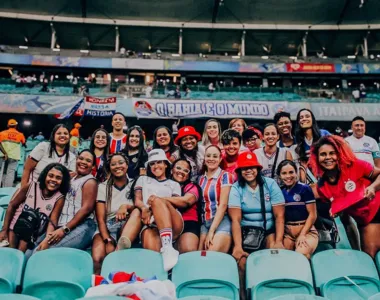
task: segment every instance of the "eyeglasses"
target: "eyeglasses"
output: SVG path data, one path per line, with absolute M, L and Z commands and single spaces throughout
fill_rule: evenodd
M 254 137 L 252 138 L 250 138 L 246 140 L 246 143 L 255 143 L 258 138 L 256 137 L 257 138 Z
M 190 170 L 189 169 L 185 169 L 179 166 L 176 166 L 175 168 L 176 170 L 184 172 L 185 174 L 189 174 L 190 172 Z
M 157 160 L 159 161 L 155 161 L 149 162 L 149 166 L 152 167 L 157 164 L 157 165 L 162 164 L 163 164 L 163 161 L 161 160 Z

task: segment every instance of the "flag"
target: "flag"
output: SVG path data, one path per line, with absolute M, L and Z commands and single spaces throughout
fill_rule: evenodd
M 79 100 L 74 106 L 70 107 L 67 109 L 61 114 L 55 114 L 54 116 L 58 119 L 66 119 L 71 117 L 80 107 L 84 102 L 84 98 L 83 98 Z

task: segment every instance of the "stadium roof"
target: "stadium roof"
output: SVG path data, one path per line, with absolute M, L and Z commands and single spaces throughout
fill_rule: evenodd
M 307 51 L 310 56 L 325 49 L 325 55 L 336 57 L 354 54 L 359 51 L 364 37 L 367 37 L 369 53 L 380 54 L 380 1 L 374 0 L 206 0 L 163 0 L 159 1 L 145 0 L 54 0 L 50 1 L 40 0 L 29 1 L 15 0 L 1 0 L 0 5 L 0 44 L 15 45 L 28 45 L 38 47 L 50 47 L 52 27 L 56 31 L 57 41 L 61 48 L 76 49 L 113 50 L 115 46 L 115 24 L 120 34 L 120 45 L 135 51 L 154 51 L 158 49 L 170 52 L 177 52 L 179 45 L 179 29 L 183 29 L 183 53 L 219 53 L 237 54 L 240 50 L 242 34 L 246 30 L 245 48 L 246 55 L 296 55 L 307 31 Z

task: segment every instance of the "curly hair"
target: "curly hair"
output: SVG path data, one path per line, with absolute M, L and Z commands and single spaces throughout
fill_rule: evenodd
M 46 177 L 50 170 L 55 169 L 61 172 L 62 174 L 62 181 L 58 189 L 61 194 L 65 196 L 68 192 L 70 188 L 70 180 L 71 180 L 69 171 L 66 167 L 59 163 L 51 163 L 45 167 L 40 174 L 38 180 L 40 189 L 43 190 L 46 188 Z
M 242 142 L 242 138 L 239 132 L 238 132 L 233 129 L 228 129 L 224 131 L 223 132 L 221 137 L 221 141 L 223 145 L 227 145 L 235 138 L 237 138 L 240 144 Z
M 322 177 L 325 171 L 319 164 L 318 156 L 320 148 L 325 145 L 329 145 L 333 147 L 337 154 L 338 160 L 338 166 L 343 176 L 345 177 L 349 168 L 358 160 L 349 145 L 346 143 L 344 139 L 338 136 L 334 135 L 330 135 L 326 136 L 320 138 L 312 147 L 310 153 L 311 153 L 309 161 L 309 164 L 313 172 L 317 177 Z

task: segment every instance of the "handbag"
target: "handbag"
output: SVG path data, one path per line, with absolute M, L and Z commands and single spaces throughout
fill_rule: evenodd
M 20 239 L 25 241 L 29 243 L 35 243 L 40 231 L 41 219 L 41 214 L 38 207 L 36 210 L 36 201 L 37 201 L 36 197 L 37 183 L 34 183 L 35 194 L 34 195 L 34 208 L 28 208 L 27 210 L 23 210 L 20 215 L 14 226 L 13 231 Z
M 266 234 L 266 224 L 267 224 L 265 208 L 264 191 L 263 185 L 259 185 L 260 193 L 260 197 L 261 211 L 264 222 L 263 228 L 256 226 L 242 226 L 242 246 L 244 251 L 248 252 L 252 252 L 263 248 L 265 238 Z
M 338 230 L 336 225 L 335 220 L 332 220 L 328 219 L 318 216 L 317 220 L 319 225 L 317 229 L 319 237 L 319 242 L 322 243 L 326 243 L 335 245 L 335 244 L 339 242 L 340 238 Z

